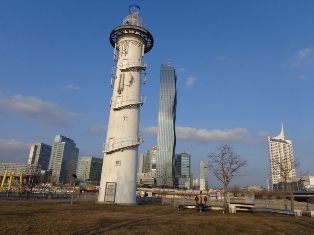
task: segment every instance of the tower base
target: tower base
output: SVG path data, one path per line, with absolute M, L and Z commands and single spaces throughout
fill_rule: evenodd
M 136 203 L 115 203 L 111 202 L 99 201 L 95 201 L 96 204 L 101 204 L 116 205 L 121 205 L 132 206 L 136 206 L 140 204 Z

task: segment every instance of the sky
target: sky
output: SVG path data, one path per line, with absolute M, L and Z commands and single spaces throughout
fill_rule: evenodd
M 109 36 L 112 29 L 122 24 L 123 19 L 129 14 L 128 9 L 131 4 L 137 4 L 142 9 L 139 16 L 143 19 L 144 27 L 154 36 L 154 48 L 144 56 L 147 62 L 147 82 L 142 88 L 142 94 L 146 95 L 146 102 L 141 108 L 140 129 L 144 134 L 144 143 L 139 146 L 139 153 L 144 153 L 157 143 L 158 108 L 160 65 L 167 64 L 169 58 L 177 73 L 176 154 L 185 152 L 191 155 L 194 178 L 199 178 L 199 161 L 208 160 L 207 156 L 218 146 L 225 144 L 231 145 L 238 154 L 249 161 L 249 166 L 241 170 L 243 177 L 232 180 L 230 185 L 258 185 L 266 187 L 266 181 L 270 176 L 267 136 L 275 137 L 281 132 L 281 121 L 284 125 L 285 138 L 293 142 L 294 157 L 300 160 L 300 167 L 297 171 L 314 175 L 314 146 L 313 142 L 314 94 L 314 1 L 256 0 L 228 1 L 164 1 L 116 1 L 58 0 L 50 1 L 24 0 L 10 1 L 0 0 L 0 163 L 26 163 L 31 145 L 40 142 L 52 145 L 55 135 L 65 135 L 74 140 L 80 150 L 79 157 L 88 156 L 103 158 L 102 147 L 105 141 L 110 108 L 109 104 L 112 93 L 110 85 L 111 68 L 113 64 L 113 49 L 109 41 Z M 210 187 L 223 187 L 209 172 L 208 177 Z

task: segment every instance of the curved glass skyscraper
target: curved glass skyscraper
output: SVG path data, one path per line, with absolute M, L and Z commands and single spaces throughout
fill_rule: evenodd
M 160 91 L 159 104 L 158 127 L 157 148 L 156 167 L 157 173 L 156 178 L 156 182 L 158 186 L 162 185 L 173 186 L 174 174 L 174 162 L 176 139 L 175 130 L 176 108 L 177 99 L 176 92 L 176 79 L 177 79 L 174 68 L 168 65 L 161 65 L 160 80 Z

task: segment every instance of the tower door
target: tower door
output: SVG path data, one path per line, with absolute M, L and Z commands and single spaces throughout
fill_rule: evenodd
M 113 203 L 115 202 L 116 186 L 117 183 L 115 182 L 108 182 L 106 183 L 105 196 L 104 201 L 107 202 L 113 202 Z

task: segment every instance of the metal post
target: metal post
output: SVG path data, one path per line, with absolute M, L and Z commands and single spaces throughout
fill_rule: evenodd
M 24 173 L 20 172 L 20 188 L 19 188 L 21 192 L 23 189 L 23 174 Z
M 75 189 L 75 185 L 77 177 L 76 174 L 72 174 L 73 178 L 73 190 L 71 196 L 71 206 L 73 202 L 73 196 Z
M 174 208 L 175 206 L 175 185 L 174 187 Z
M 306 197 L 307 207 L 307 211 L 309 211 L 308 199 L 307 192 L 306 190 Z
M 0 189 L 0 193 L 3 189 L 3 187 L 6 180 L 7 174 L 7 170 L 5 170 L 4 173 L 1 184 Z

